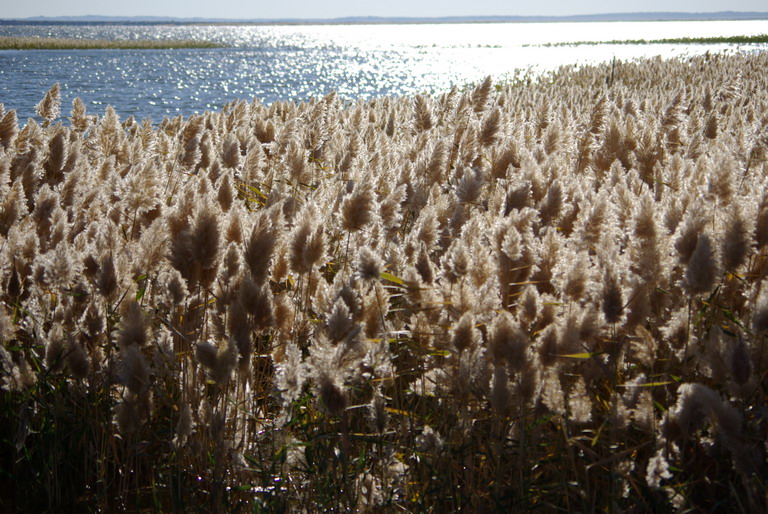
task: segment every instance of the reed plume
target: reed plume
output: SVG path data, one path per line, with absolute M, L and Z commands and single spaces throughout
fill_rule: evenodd
M 482 146 L 487 147 L 495 144 L 498 138 L 498 133 L 501 127 L 502 122 L 500 109 L 496 108 L 483 120 L 481 130 L 477 140 Z
M 482 83 L 477 86 L 472 90 L 471 99 L 472 106 L 475 113 L 480 113 L 484 112 L 488 103 L 493 85 L 492 77 L 490 75 L 484 79 Z
M 752 231 L 737 206 L 734 206 L 730 211 L 726 220 L 727 227 L 723 236 L 721 255 L 723 269 L 732 272 L 736 272 L 747 260 L 752 242 Z
M 76 99 L 69 120 L 60 123 L 55 90 L 40 104 L 40 116 L 19 127 L 15 111 L 0 107 L 0 424 L 7 428 L 0 454 L 14 456 L 0 478 L 1 510 L 45 511 L 146 509 L 219 511 L 225 508 L 310 511 L 372 509 L 415 511 L 574 510 L 767 510 L 759 475 L 766 458 L 764 435 L 766 340 L 768 333 L 768 196 L 765 192 L 766 53 L 748 52 L 562 69 L 541 80 L 529 77 L 430 96 L 347 102 L 335 94 L 305 102 L 231 102 L 218 111 L 152 121 L 121 120 L 111 106 L 97 119 Z
M 17 123 L 17 116 L 15 110 L 10 110 L 4 114 L 0 120 L 0 146 L 7 150 L 13 147 L 19 131 Z
M 602 130 L 605 119 L 607 105 L 607 101 L 605 97 L 601 97 L 592 109 L 590 119 L 579 141 L 576 166 L 576 173 L 584 172 L 592 161 L 592 153 L 596 138 Z
M 343 229 L 349 232 L 354 232 L 365 228 L 373 219 L 374 215 L 375 201 L 370 182 L 366 181 L 362 183 L 355 184 L 354 189 L 342 202 L 341 209 L 341 225 Z
M 290 237 L 289 248 L 290 248 L 289 261 L 291 268 L 299 274 L 305 274 L 310 272 L 313 268 L 323 257 L 325 250 L 325 237 L 323 227 L 315 222 L 316 218 L 314 216 L 317 212 L 316 207 L 309 205 L 305 210 L 300 222 L 294 229 Z
M 246 265 L 256 283 L 261 283 L 265 281 L 269 275 L 269 265 L 273 257 L 278 240 L 276 231 L 270 219 L 267 215 L 262 214 L 257 216 L 252 229 L 251 234 L 245 245 L 244 252 L 244 257 Z
M 230 133 L 222 144 L 221 161 L 224 167 L 234 169 L 239 167 L 241 155 L 239 142 L 234 134 Z
M 695 247 L 687 266 L 683 286 L 688 293 L 692 295 L 700 295 L 711 291 L 718 276 L 719 272 L 719 264 L 709 235 L 705 232 L 699 236 Z
M 38 116 L 44 119 L 43 127 L 47 127 L 54 120 L 59 117 L 60 111 L 60 104 L 61 100 L 60 91 L 60 85 L 56 82 L 46 93 L 43 99 L 37 104 L 35 109 Z
M 420 95 L 417 95 L 414 101 L 414 121 L 415 129 L 419 132 L 429 131 L 433 126 L 433 122 L 430 107 L 426 98 Z

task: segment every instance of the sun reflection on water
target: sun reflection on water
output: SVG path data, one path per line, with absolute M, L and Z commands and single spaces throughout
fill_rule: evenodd
M 762 20 L 723 22 L 544 23 L 485 24 L 324 25 L 305 26 L 203 25 L 0 26 L 0 35 L 22 35 L 114 39 L 189 39 L 213 41 L 228 46 L 220 49 L 35 51 L 0 51 L 0 101 L 8 108 L 16 108 L 21 119 L 34 115 L 34 106 L 55 81 L 62 85 L 63 112 L 77 95 L 100 111 L 109 103 L 123 116 L 162 118 L 165 114 L 190 113 L 219 108 L 233 99 L 258 99 L 264 103 L 288 100 L 299 101 L 324 95 L 333 90 L 351 100 L 390 95 L 408 95 L 439 92 L 477 82 L 489 75 L 503 81 L 522 71 L 535 74 L 572 64 L 577 65 L 658 55 L 668 57 L 738 49 L 732 45 L 621 45 L 543 46 L 562 42 L 742 35 L 768 33 L 768 24 Z

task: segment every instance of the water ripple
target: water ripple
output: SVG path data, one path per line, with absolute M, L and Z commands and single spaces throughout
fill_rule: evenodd
M 583 47 L 543 47 L 534 45 L 570 41 L 748 34 L 764 33 L 764 22 L 711 22 L 510 24 L 258 26 L 98 25 L 0 26 L 0 35 L 110 39 L 190 39 L 212 41 L 227 45 L 225 49 L 28 51 L 0 51 L 0 101 L 8 108 L 16 108 L 21 120 L 34 115 L 34 106 L 55 81 L 62 85 L 62 111 L 67 112 L 75 95 L 83 99 L 99 115 L 109 103 L 122 115 L 153 118 L 216 109 L 235 99 L 258 99 L 264 103 L 320 97 L 333 90 L 350 100 L 420 93 L 435 93 L 482 80 L 487 74 L 503 80 L 520 70 L 545 71 L 564 64 L 599 62 L 614 58 L 627 60 L 650 55 L 672 56 L 734 49 L 726 45 L 606 45 Z

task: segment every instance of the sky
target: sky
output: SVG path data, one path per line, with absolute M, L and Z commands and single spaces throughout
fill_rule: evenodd
M 126 1 L 82 0 L 0 0 L 0 19 L 19 18 L 38 16 L 73 16 L 94 15 L 117 16 L 155 16 L 254 19 L 299 18 L 331 18 L 355 16 L 429 17 L 503 15 L 544 15 L 549 16 L 629 12 L 667 12 L 768 11 L 768 1 L 760 0 L 643 0 L 618 2 L 614 0 L 540 0 L 536 1 L 506 0 L 390 0 L 375 2 L 356 0 L 280 0 L 271 2 L 250 0 L 132 0 Z

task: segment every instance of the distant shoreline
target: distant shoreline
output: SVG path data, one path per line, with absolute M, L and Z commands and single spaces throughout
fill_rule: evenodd
M 215 42 L 177 39 L 171 40 L 127 40 L 87 39 L 41 37 L 10 37 L 0 36 L 0 50 L 91 50 L 98 49 L 125 50 L 196 49 L 227 48 L 227 46 Z M 644 40 L 646 39 L 576 41 L 540 44 L 524 44 L 523 47 L 554 47 L 596 45 L 630 45 L 669 44 L 763 44 L 768 43 L 768 33 L 758 35 L 742 35 L 722 37 L 672 38 Z
M 122 50 L 152 50 L 185 49 L 202 49 L 221 48 L 224 46 L 213 42 L 180 39 L 166 40 L 120 40 L 92 39 L 19 37 L 6 37 L 0 36 L 0 50 L 90 50 L 99 49 Z
M 54 24 L 67 25 L 120 24 L 151 25 L 166 24 L 189 25 L 211 24 L 224 25 L 310 25 L 325 24 L 329 25 L 350 24 L 442 24 L 465 23 L 541 23 L 564 22 L 629 22 L 648 21 L 652 22 L 667 21 L 733 21 L 768 20 L 768 12 L 749 12 L 722 11 L 709 13 L 663 12 L 613 13 L 563 16 L 463 16 L 441 17 L 350 17 L 319 19 L 284 18 L 280 19 L 237 19 L 203 18 L 145 17 L 68 16 L 62 17 L 36 17 L 20 19 L 0 19 L 0 25 L 47 25 Z

